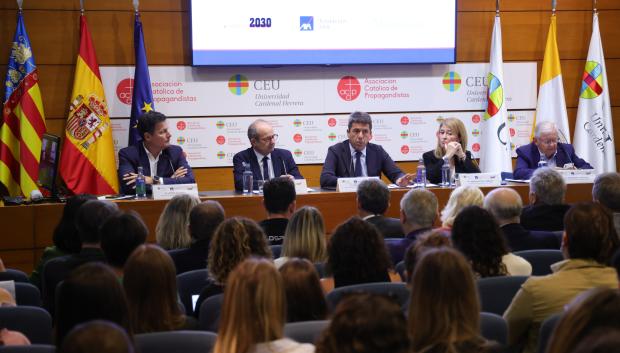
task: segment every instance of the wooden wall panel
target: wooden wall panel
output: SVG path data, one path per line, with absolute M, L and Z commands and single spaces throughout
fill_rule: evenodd
M 78 0 L 60 0 L 46 1 L 26 0 L 23 5 L 24 11 L 33 10 L 72 10 L 77 11 L 81 8 Z M 144 0 L 140 2 L 140 11 L 189 11 L 189 0 Z M 108 0 L 104 1 L 96 0 L 84 0 L 84 7 L 87 12 L 105 10 L 133 11 L 132 0 Z M 17 10 L 16 1 L 4 0 L 0 5 L 0 9 L 8 9 Z
M 500 0 L 500 11 L 532 11 L 551 12 L 551 0 Z M 457 11 L 495 11 L 495 0 L 457 0 Z M 556 10 L 560 11 L 575 10 L 592 10 L 592 1 L 584 0 L 558 0 Z M 597 7 L 599 10 L 608 9 L 620 9 L 620 3 L 616 0 L 598 0 Z

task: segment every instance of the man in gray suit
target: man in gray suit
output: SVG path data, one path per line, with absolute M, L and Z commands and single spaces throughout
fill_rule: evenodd
M 361 218 L 377 227 L 384 238 L 402 238 L 404 235 L 400 219 L 387 217 L 383 216 L 390 204 L 390 193 L 387 187 L 381 180 L 375 179 L 369 179 L 361 182 L 358 187 L 357 192 L 357 200 L 358 214 Z

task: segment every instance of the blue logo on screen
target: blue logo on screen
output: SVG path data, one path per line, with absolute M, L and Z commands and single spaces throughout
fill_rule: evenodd
M 314 25 L 314 21 L 313 16 L 300 16 L 300 31 L 313 31 Z

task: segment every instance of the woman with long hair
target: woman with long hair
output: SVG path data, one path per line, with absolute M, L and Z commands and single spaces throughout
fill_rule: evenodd
M 313 263 L 323 262 L 327 258 L 325 235 L 325 228 L 323 218 L 321 213 L 317 208 L 310 206 L 305 206 L 295 211 L 290 219 L 286 228 L 281 257 L 273 261 L 278 268 L 290 258 L 294 257 L 307 259 Z
M 309 344 L 300 344 L 287 338 L 283 338 L 283 330 L 286 313 L 286 300 L 282 279 L 272 262 L 266 259 L 251 258 L 242 262 L 230 275 L 224 297 L 220 324 L 213 353 L 297 353 L 314 352 L 314 346 Z
M 455 219 L 461 211 L 464 208 L 468 206 L 483 206 L 484 199 L 484 195 L 478 187 L 472 186 L 461 186 L 452 191 L 446 205 L 441 212 L 440 219 L 442 223 L 442 227 L 447 230 L 451 229 Z
M 307 321 L 316 320 L 324 320 L 327 315 L 327 306 L 320 282 L 319 277 L 313 264 L 306 259 L 296 258 L 291 258 L 278 269 L 283 279 L 287 301 L 287 322 Z
M 187 248 L 191 245 L 192 239 L 189 232 L 189 215 L 193 207 L 200 203 L 200 199 L 196 196 L 185 194 L 174 196 L 166 205 L 157 223 L 155 231 L 157 244 L 167 250 Z

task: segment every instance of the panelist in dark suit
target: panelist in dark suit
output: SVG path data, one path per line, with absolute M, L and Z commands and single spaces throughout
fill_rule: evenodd
M 151 192 L 151 184 L 186 184 L 195 182 L 194 176 L 181 147 L 170 145 L 170 135 L 165 115 L 154 110 L 143 114 L 139 119 L 137 128 L 143 140 L 136 145 L 125 147 L 119 151 L 119 166 L 118 173 L 122 194 L 135 194 L 135 182 L 138 174 L 138 167 L 142 165 L 148 192 Z
M 253 174 L 254 189 L 257 189 L 257 180 L 268 180 L 275 177 L 283 176 L 287 176 L 291 179 L 303 179 L 290 151 L 283 149 L 274 148 L 279 135 L 275 134 L 273 128 L 266 120 L 258 119 L 249 125 L 247 134 L 252 147 L 235 154 L 233 158 L 233 171 L 235 187 L 236 191 L 242 191 L 243 187 L 243 181 L 244 163 L 249 163 Z
M 381 176 L 381 173 L 385 174 L 390 181 L 404 187 L 411 182 L 413 175 L 403 173 L 396 165 L 389 155 L 381 146 L 368 142 L 372 137 L 372 121 L 370 115 L 364 112 L 354 112 L 349 117 L 347 133 L 349 139 L 329 147 L 320 178 L 320 185 L 324 188 L 336 188 L 338 178 L 345 177 L 364 177 Z
M 472 158 L 471 152 L 467 151 L 467 132 L 465 126 L 459 119 L 453 118 L 448 118 L 441 121 L 438 131 L 436 132 L 437 142 L 436 148 L 423 154 L 423 159 L 426 170 L 427 178 L 431 183 L 438 184 L 441 182 L 441 170 L 445 159 L 449 161 L 451 169 L 451 175 L 453 176 L 457 173 L 479 173 L 480 169 L 476 163 Z
M 584 169 L 594 169 L 591 165 L 576 155 L 572 145 L 558 142 L 558 130 L 553 122 L 544 121 L 537 124 L 535 128 L 534 138 L 532 143 L 516 148 L 517 160 L 515 169 L 513 174 L 515 179 L 530 179 L 534 170 L 538 167 L 538 163 L 542 160 L 546 162 L 546 166 L 551 168 Z

